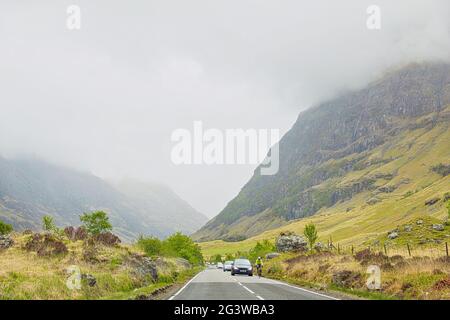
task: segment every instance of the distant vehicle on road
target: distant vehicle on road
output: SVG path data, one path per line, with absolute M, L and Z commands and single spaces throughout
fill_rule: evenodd
M 223 263 L 219 262 L 217 264 L 217 269 L 223 269 Z
M 224 272 L 227 271 L 231 271 L 232 269 L 233 263 L 235 262 L 231 261 L 226 261 L 224 264 L 223 270 Z
M 231 275 L 233 276 L 236 274 L 246 274 L 249 276 L 253 276 L 253 268 L 249 260 L 247 259 L 236 259 L 231 270 Z

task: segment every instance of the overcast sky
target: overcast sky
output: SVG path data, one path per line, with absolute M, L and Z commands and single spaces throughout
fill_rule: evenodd
M 251 176 L 255 167 L 250 165 L 220 166 L 174 166 L 170 160 L 171 134 L 177 128 L 192 129 L 194 120 L 201 120 L 206 128 L 278 128 L 283 134 L 292 126 L 299 112 L 342 91 L 360 87 L 379 76 L 384 70 L 416 60 L 450 59 L 450 2 L 446 0 L 347 1 L 253 0 L 134 0 L 124 1 L 102 0 L 1 0 L 0 8 L 0 154 L 8 157 L 31 154 L 55 163 L 89 171 L 104 178 L 117 179 L 128 177 L 165 183 L 196 208 L 210 217 L 216 215 L 238 192 Z M 81 7 L 81 29 L 69 31 L 66 26 L 67 8 L 71 3 Z M 381 30 L 368 30 L 366 9 L 371 3 L 381 7 Z

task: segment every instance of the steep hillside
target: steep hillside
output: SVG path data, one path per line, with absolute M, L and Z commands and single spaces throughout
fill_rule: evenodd
M 57 225 L 79 225 L 79 215 L 84 212 L 95 210 L 105 210 L 109 213 L 116 232 L 126 239 L 136 238 L 139 234 L 152 235 L 164 237 L 176 231 L 191 233 L 201 226 L 208 218 L 197 212 L 169 189 L 164 187 L 139 184 L 130 182 L 116 187 L 103 180 L 88 173 L 84 173 L 53 165 L 34 159 L 10 160 L 0 158 L 0 219 L 12 224 L 16 230 L 31 229 L 39 229 L 43 215 L 48 214 L 54 216 Z
M 239 240 L 285 225 L 289 222 L 322 213 L 321 217 L 311 218 L 325 228 L 350 235 L 363 234 L 383 230 L 405 216 L 430 211 L 423 204 L 424 198 L 449 191 L 449 178 L 445 170 L 450 164 L 450 65 L 440 63 L 411 65 L 391 73 L 361 90 L 347 94 L 301 113 L 293 127 L 280 141 L 280 171 L 275 176 L 261 176 L 258 169 L 236 198 L 231 201 L 220 214 L 194 235 L 197 240 L 204 241 L 216 239 Z M 441 209 L 434 208 L 433 214 L 444 213 Z M 439 163 L 444 170 L 433 170 Z M 330 214 L 333 218 L 323 217 Z

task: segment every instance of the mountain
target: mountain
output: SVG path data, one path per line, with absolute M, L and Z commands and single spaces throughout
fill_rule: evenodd
M 57 226 L 80 225 L 79 215 L 85 212 L 96 210 L 106 210 L 110 215 L 111 221 L 117 233 L 127 240 L 132 240 L 140 234 L 164 237 L 174 232 L 179 231 L 190 234 L 206 222 L 207 218 L 195 210 L 168 188 L 163 186 L 146 184 L 130 181 L 114 185 L 91 174 L 77 171 L 47 163 L 43 161 L 30 158 L 10 160 L 0 157 L 0 219 L 13 225 L 16 230 L 31 229 L 39 229 L 41 225 L 41 219 L 43 215 L 48 214 L 54 216 Z
M 279 142 L 280 156 L 280 168 L 278 174 L 271 176 L 261 176 L 257 167 L 253 176 L 236 197 L 213 219 L 192 236 L 197 240 L 204 241 L 218 239 L 233 241 L 241 240 L 287 224 L 293 221 L 318 214 L 339 211 L 345 222 L 345 213 L 356 212 L 361 215 L 368 210 L 375 210 L 376 216 L 371 216 L 372 222 L 385 221 L 391 212 L 396 210 L 406 216 L 420 210 L 425 211 L 422 197 L 416 196 L 423 190 L 434 190 L 439 193 L 450 191 L 449 175 L 450 161 L 450 65 L 445 63 L 423 63 L 410 65 L 388 73 L 380 79 L 357 91 L 347 93 L 302 112 L 291 129 Z M 420 199 L 421 203 L 405 211 L 401 208 L 394 208 L 395 201 L 408 197 L 409 204 L 415 199 Z M 385 205 L 395 199 L 390 208 Z

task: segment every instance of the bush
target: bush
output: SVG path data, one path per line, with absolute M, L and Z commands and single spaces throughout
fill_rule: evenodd
M 222 256 L 220 254 L 216 254 L 216 255 L 212 257 L 211 262 L 214 263 L 222 262 Z
M 143 250 L 148 256 L 153 256 L 180 257 L 187 260 L 194 265 L 198 265 L 203 263 L 203 257 L 199 246 L 189 237 L 179 232 L 169 237 L 165 240 L 162 241 L 154 237 L 146 237 L 140 236 L 137 242 L 137 246 Z
M 52 217 L 48 215 L 44 215 L 42 219 L 42 226 L 43 230 L 50 233 L 59 238 L 61 238 L 63 235 L 64 237 L 64 230 L 62 229 L 60 229 L 55 225 L 53 217 Z
M 0 220 L 0 235 L 6 235 L 12 232 L 13 230 L 13 229 L 12 225 L 8 224 L 5 223 Z
M 147 237 L 140 236 L 137 242 L 138 247 L 142 249 L 148 256 L 154 256 L 161 255 L 163 245 L 161 240 L 155 237 L 151 237 L 145 238 Z
M 248 258 L 251 262 L 255 262 L 258 257 L 263 257 L 267 254 L 276 251 L 275 245 L 271 243 L 271 242 L 267 240 L 263 240 L 262 242 L 257 242 L 257 243 L 254 248 L 253 248 L 249 251 Z
M 87 231 L 91 235 L 96 235 L 112 230 L 112 225 L 110 224 L 108 214 L 102 211 L 98 211 L 90 213 L 85 213 L 79 217 Z
M 307 224 L 304 229 L 304 235 L 307 239 L 309 243 L 311 251 L 313 250 L 314 246 L 315 243 L 318 238 L 317 231 L 315 225 L 311 223 L 312 224 Z
M 53 217 L 52 217 L 48 215 L 44 215 L 42 219 L 42 227 L 44 231 L 51 232 L 55 231 L 57 229 L 55 223 L 54 225 L 54 221 Z
M 163 241 L 163 254 L 170 256 L 180 257 L 188 260 L 191 264 L 198 265 L 203 263 L 203 258 L 200 247 L 189 237 L 179 232 L 169 237 Z

